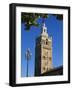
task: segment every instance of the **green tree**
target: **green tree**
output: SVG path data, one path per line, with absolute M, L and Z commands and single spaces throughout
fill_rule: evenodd
M 29 31 L 31 26 L 33 26 L 37 27 L 41 25 L 38 23 L 37 24 L 37 19 L 42 18 L 43 18 L 43 22 L 46 17 L 47 19 L 49 15 L 47 14 L 35 13 L 22 13 L 21 16 L 21 23 L 22 21 L 25 25 L 25 30 Z M 54 14 L 53 14 L 58 20 L 62 20 L 63 18 L 63 16 L 62 15 Z

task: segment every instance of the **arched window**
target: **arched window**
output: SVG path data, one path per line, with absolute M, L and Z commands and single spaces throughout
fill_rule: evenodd
M 48 39 L 46 39 L 46 46 L 48 43 Z
M 45 56 L 43 56 L 43 59 L 45 59 Z
M 45 28 L 44 31 L 45 33 Z
M 50 56 L 49 58 L 50 62 L 52 59 Z

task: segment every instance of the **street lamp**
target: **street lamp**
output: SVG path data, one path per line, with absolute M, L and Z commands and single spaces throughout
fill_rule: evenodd
M 27 75 L 26 75 L 28 78 L 28 66 L 29 60 L 30 60 L 32 55 L 30 51 L 30 48 L 28 48 L 25 54 L 25 57 L 27 61 Z

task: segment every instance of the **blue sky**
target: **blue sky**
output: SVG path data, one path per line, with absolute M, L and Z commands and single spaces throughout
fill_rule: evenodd
M 27 64 L 27 60 L 25 58 L 25 53 L 28 47 L 29 49 L 30 47 L 30 50 L 32 54 L 31 60 L 29 60 L 28 71 L 28 76 L 30 77 L 34 76 L 35 62 L 35 39 L 40 35 L 41 31 L 41 27 L 36 27 L 32 26 L 30 29 L 30 31 L 26 31 L 25 28 L 24 23 L 21 23 L 21 75 L 22 77 L 26 77 Z M 51 36 L 52 36 L 52 41 L 53 39 L 52 44 L 52 49 L 53 47 L 52 56 L 53 66 L 56 67 L 61 66 L 63 63 L 63 21 L 61 20 L 57 20 L 55 16 L 51 15 L 49 15 L 49 16 L 46 20 L 45 18 L 45 22 L 47 29 L 48 35 Z M 41 18 L 36 21 L 41 24 L 42 24 L 42 18 Z

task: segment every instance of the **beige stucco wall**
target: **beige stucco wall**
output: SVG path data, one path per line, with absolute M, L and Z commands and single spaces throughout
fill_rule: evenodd
M 42 35 L 42 40 L 44 40 L 45 42 L 45 44 L 41 44 L 41 73 L 45 73 L 46 72 L 52 68 L 52 39 L 49 40 L 48 37 L 43 37 Z M 48 39 L 48 44 L 46 45 L 46 39 Z

